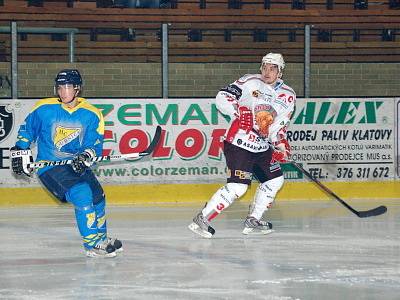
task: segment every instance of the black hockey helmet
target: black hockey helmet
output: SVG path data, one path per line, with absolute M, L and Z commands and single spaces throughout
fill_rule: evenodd
M 71 84 L 75 87 L 81 87 L 83 82 L 80 74 L 78 70 L 74 69 L 65 69 L 60 71 L 57 75 L 55 79 L 55 85 L 56 87 L 60 85 Z

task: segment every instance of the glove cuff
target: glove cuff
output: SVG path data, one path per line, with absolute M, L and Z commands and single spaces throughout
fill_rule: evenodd
M 86 150 L 85 148 L 84 153 L 88 155 L 87 156 L 91 159 L 95 157 L 96 157 L 96 153 L 95 150 L 94 150 L 90 148 L 87 149 Z

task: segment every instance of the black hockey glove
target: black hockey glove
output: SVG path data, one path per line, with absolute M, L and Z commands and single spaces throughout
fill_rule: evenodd
M 86 149 L 85 151 L 79 154 L 73 158 L 71 165 L 73 169 L 76 173 L 81 174 L 88 168 L 93 165 L 94 162 L 92 160 L 96 155 L 95 151 L 91 149 Z
M 28 168 L 28 164 L 33 163 L 33 158 L 32 153 L 30 149 L 22 149 L 17 146 L 13 146 L 15 147 L 10 148 L 10 152 L 11 160 L 12 170 L 15 174 L 20 175 L 25 174 L 26 176 L 30 176 L 34 172 L 33 168 Z

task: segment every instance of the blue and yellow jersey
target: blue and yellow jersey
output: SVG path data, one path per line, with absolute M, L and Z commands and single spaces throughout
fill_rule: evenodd
M 20 126 L 16 145 L 23 149 L 30 147 L 31 143 L 37 143 L 38 152 L 36 161 L 53 161 L 69 159 L 89 148 L 94 149 L 97 155 L 102 155 L 104 128 L 104 120 L 100 111 L 83 98 L 77 98 L 78 105 L 73 108 L 69 108 L 58 100 L 58 98 L 46 98 L 37 102 L 32 110 L 26 118 L 24 124 Z M 38 171 L 39 175 L 50 167 L 46 167 Z

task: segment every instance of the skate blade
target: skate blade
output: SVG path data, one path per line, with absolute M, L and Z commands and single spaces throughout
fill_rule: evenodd
M 112 258 L 117 256 L 117 255 L 115 251 L 114 252 L 106 254 L 105 257 L 108 258 Z
M 205 238 L 211 238 L 212 236 L 213 235 L 209 232 L 203 230 L 194 222 L 187 226 L 193 232 Z
M 271 229 L 263 230 L 256 230 L 253 228 L 249 228 L 245 227 L 242 232 L 245 235 L 266 235 L 271 233 L 275 231 Z
M 116 252 L 106 253 L 108 254 L 102 255 L 98 254 L 88 251 L 86 253 L 87 258 L 88 257 L 95 258 L 99 257 L 112 258 L 117 256 Z

